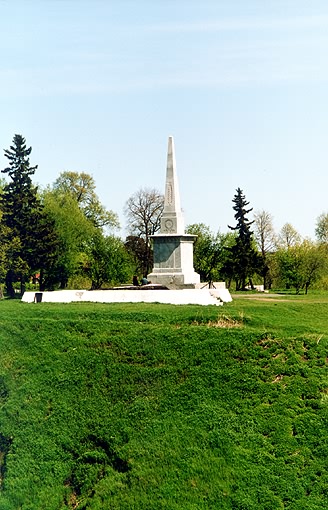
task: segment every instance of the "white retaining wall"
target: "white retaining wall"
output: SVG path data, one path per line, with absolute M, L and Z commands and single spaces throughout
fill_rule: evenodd
M 231 301 L 231 295 L 227 289 L 193 289 L 171 290 L 126 290 L 98 290 L 94 291 L 80 290 L 65 290 L 40 292 L 25 292 L 21 300 L 26 303 L 43 302 L 56 302 L 61 303 L 80 302 L 98 302 L 103 303 L 126 302 L 153 302 L 175 304 L 221 305 L 225 302 Z

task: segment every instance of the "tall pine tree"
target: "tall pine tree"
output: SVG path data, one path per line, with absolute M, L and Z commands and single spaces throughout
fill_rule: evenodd
M 238 188 L 232 201 L 234 204 L 233 208 L 236 212 L 234 216 L 238 224 L 234 227 L 227 225 L 230 229 L 236 232 L 236 240 L 234 245 L 228 248 L 230 255 L 225 272 L 231 274 L 229 275 L 236 280 L 236 290 L 244 290 L 249 281 L 252 287 L 252 277 L 254 273 L 259 267 L 259 256 L 254 246 L 253 237 L 253 233 L 250 228 L 253 222 L 248 220 L 247 215 L 253 210 L 246 207 L 250 204 L 246 200 L 242 190 Z
M 8 248 L 9 258 L 7 262 L 6 287 L 10 296 L 14 297 L 14 282 L 21 281 L 21 291 L 23 291 L 25 282 L 33 272 L 43 271 L 53 258 L 57 247 L 56 236 L 54 232 L 53 225 L 43 213 L 43 209 L 37 194 L 37 188 L 33 184 L 31 178 L 38 166 L 30 166 L 29 157 L 33 148 L 27 148 L 25 138 L 21 135 L 16 134 L 13 139 L 13 144 L 4 153 L 9 162 L 9 166 L 1 171 L 9 176 L 10 180 L 4 187 L 1 197 L 2 223 L 6 230 L 5 242 Z

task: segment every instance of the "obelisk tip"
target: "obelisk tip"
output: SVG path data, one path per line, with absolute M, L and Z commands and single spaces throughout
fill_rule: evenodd
M 184 234 L 184 225 L 182 213 L 180 205 L 180 200 L 177 175 L 176 170 L 175 154 L 173 136 L 169 136 L 168 141 L 166 181 L 163 214 L 161 220 L 161 233 Z

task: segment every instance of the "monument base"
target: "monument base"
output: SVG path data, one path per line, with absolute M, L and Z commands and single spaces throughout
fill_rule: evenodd
M 195 272 L 193 265 L 193 244 L 196 236 L 185 234 L 157 234 L 152 236 L 154 256 L 154 266 L 152 272 L 147 277 L 148 280 L 155 284 L 163 285 L 170 289 L 194 289 L 200 282 L 200 275 Z
M 159 284 L 165 286 L 169 289 L 194 289 L 198 287 L 200 282 L 200 276 L 195 272 L 191 274 L 187 275 L 181 273 L 175 272 L 171 273 L 167 272 L 158 272 L 154 271 L 147 276 L 148 281 L 154 284 Z

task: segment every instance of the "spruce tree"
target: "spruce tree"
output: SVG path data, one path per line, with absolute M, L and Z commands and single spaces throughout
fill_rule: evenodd
M 43 270 L 53 257 L 56 246 L 56 238 L 54 234 L 53 225 L 43 213 L 43 209 L 37 194 L 37 187 L 33 185 L 31 178 L 38 166 L 30 166 L 29 157 L 33 148 L 27 148 L 25 138 L 21 135 L 16 134 L 13 139 L 13 144 L 4 153 L 9 162 L 9 166 L 1 171 L 9 176 L 10 180 L 3 188 L 3 192 L 1 196 L 2 223 L 6 230 L 4 241 L 7 245 L 10 256 L 7 264 L 6 283 L 7 291 L 10 296 L 14 297 L 14 288 L 13 284 L 16 280 L 21 282 L 21 292 L 27 279 L 34 272 Z
M 234 217 L 237 221 L 237 225 L 234 227 L 227 225 L 230 229 L 236 232 L 236 240 L 234 245 L 228 249 L 230 254 L 226 269 L 236 281 L 236 290 L 244 290 L 249 280 L 252 287 L 252 276 L 259 266 L 259 259 L 258 254 L 254 247 L 253 237 L 253 233 L 250 228 L 253 222 L 248 220 L 247 215 L 253 210 L 252 208 L 246 209 L 250 202 L 247 202 L 242 190 L 238 187 L 232 201 L 234 204 L 233 208 L 236 212 Z

